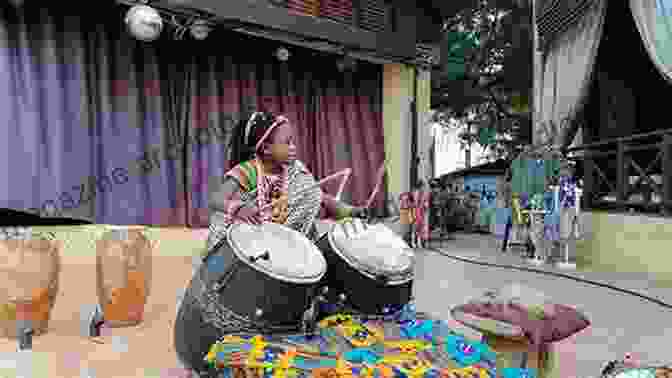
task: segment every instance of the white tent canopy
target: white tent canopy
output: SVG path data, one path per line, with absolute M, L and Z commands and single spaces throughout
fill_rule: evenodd
M 640 34 L 649 55 L 660 73 L 670 82 L 672 82 L 672 0 L 630 0 L 630 8 Z
M 536 93 L 535 124 L 534 128 L 535 142 L 545 142 L 543 125 L 552 122 L 564 128 L 560 132 L 563 137 L 560 143 L 566 145 L 571 143 L 580 144 L 580 137 L 575 139 L 576 130 L 568 130 L 566 120 L 574 118 L 581 110 L 587 99 L 598 49 L 602 34 L 607 5 L 607 0 L 595 0 L 589 7 L 578 22 L 556 37 L 549 46 L 542 61 L 541 73 L 535 76 L 535 88 L 539 88 L 540 93 Z M 537 136 L 542 136 L 541 140 L 537 140 Z

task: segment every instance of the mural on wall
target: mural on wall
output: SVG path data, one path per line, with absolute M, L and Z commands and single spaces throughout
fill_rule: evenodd
M 475 193 L 480 195 L 480 208 L 494 208 L 496 205 L 497 183 L 497 177 L 493 175 L 494 176 L 475 176 L 465 177 L 464 184 L 465 190 L 468 186 L 470 192 Z
M 496 223 L 497 203 L 497 176 L 493 175 L 484 176 L 469 176 L 464 178 L 464 185 L 465 191 L 473 193 L 479 196 L 480 200 L 475 214 L 474 223 L 483 227 L 488 227 L 491 232 L 495 232 L 493 228 Z

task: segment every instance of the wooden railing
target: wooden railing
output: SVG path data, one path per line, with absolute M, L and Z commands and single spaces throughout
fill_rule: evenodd
M 568 150 L 570 159 L 581 162 L 583 167 L 584 194 L 582 207 L 586 209 L 608 209 L 649 213 L 657 213 L 667 216 L 672 215 L 672 128 L 653 132 L 611 139 L 579 146 Z

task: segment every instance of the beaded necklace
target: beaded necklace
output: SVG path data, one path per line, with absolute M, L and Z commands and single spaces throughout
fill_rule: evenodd
M 273 194 L 278 192 L 281 196 L 288 194 L 289 183 L 288 174 L 288 166 L 283 166 L 282 171 L 279 175 L 269 175 L 265 174 L 262 164 L 258 157 L 255 160 L 255 164 L 257 171 L 257 204 L 259 209 L 263 209 L 261 213 L 261 218 L 262 222 L 272 222 L 272 208 L 263 208 L 265 206 L 273 201 Z

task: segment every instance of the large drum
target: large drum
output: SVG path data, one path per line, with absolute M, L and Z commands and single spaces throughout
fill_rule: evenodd
M 334 224 L 329 232 L 320 238 L 317 245 L 324 254 L 328 264 L 328 271 L 324 281 L 331 294 L 344 295 L 346 305 L 366 314 L 382 314 L 386 308 L 390 309 L 408 303 L 412 296 L 412 287 L 414 272 L 414 261 L 412 251 L 406 242 L 393 231 L 382 224 L 366 225 L 359 218 L 340 224 Z
M 273 333 L 296 332 L 300 330 L 307 311 L 313 310 L 311 305 L 318 287 L 326 272 L 326 261 L 314 244 L 302 234 L 279 224 L 267 223 L 262 225 L 235 224 L 227 231 L 226 236 L 209 251 L 188 286 L 177 314 L 174 331 L 175 348 L 179 358 L 186 368 L 198 371 L 204 369 L 204 358 L 210 345 L 225 334 L 238 332 Z

